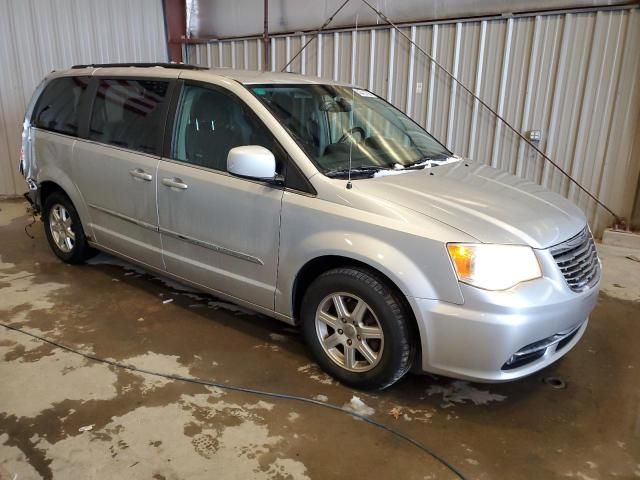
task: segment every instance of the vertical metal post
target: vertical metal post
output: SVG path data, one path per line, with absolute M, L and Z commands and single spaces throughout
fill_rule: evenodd
M 323 45 L 323 36 L 320 32 L 320 34 L 318 34 L 316 42 L 317 42 L 317 53 L 316 57 L 317 65 L 317 72 L 316 72 L 318 77 L 322 77 L 322 73 L 323 59 L 322 55 Z
M 270 58 L 271 64 L 270 71 L 275 72 L 277 63 L 276 58 L 277 51 L 276 44 L 276 38 L 271 36 L 269 44 L 270 50 Z
M 356 84 L 356 74 L 357 42 L 357 34 L 359 33 L 355 29 L 352 33 L 351 44 L 352 42 L 351 57 L 351 84 L 354 85 Z
M 431 58 L 430 64 L 429 87 L 428 94 L 426 130 L 430 132 L 433 132 L 434 103 L 435 99 L 435 84 L 436 74 L 440 72 L 436 70 L 436 64 L 438 45 L 438 24 L 434 24 L 432 28 Z
M 537 63 L 540 57 L 538 53 L 541 32 L 542 28 L 540 16 L 536 16 L 534 22 L 534 30 L 531 51 L 529 59 L 529 69 L 527 77 L 527 84 L 525 92 L 525 101 L 520 124 L 521 129 L 525 131 L 529 129 L 531 120 L 529 117 L 532 109 L 533 95 L 533 91 L 534 79 L 537 78 Z M 529 163 L 525 157 L 529 152 L 525 151 L 526 144 L 519 141 L 518 152 L 516 159 L 515 172 L 517 176 L 523 177 L 526 173 Z M 533 167 L 534 173 L 537 167 L 534 163 Z
M 376 30 L 372 28 L 370 35 L 369 65 L 368 80 L 368 88 L 370 91 L 374 91 L 375 69 L 375 64 L 376 40 L 376 36 L 375 38 Z
M 301 55 L 301 69 L 300 73 L 303 75 L 306 75 L 306 49 L 303 49 Z M 303 34 L 301 37 L 301 45 L 305 45 L 306 43 L 306 35 Z
M 575 33 L 578 28 L 576 19 L 574 14 L 567 14 L 564 18 L 558 63 L 557 72 L 555 76 L 555 84 L 553 88 L 554 95 L 551 101 L 551 107 L 547 140 L 545 146 L 545 152 L 550 156 L 557 156 L 559 152 L 557 151 L 558 147 L 556 143 L 564 105 L 567 100 L 566 96 L 556 94 L 563 91 L 561 85 L 566 82 L 568 77 L 571 63 L 570 58 L 572 54 L 572 44 Z M 555 171 L 552 164 L 545 162 L 542 173 L 541 185 L 552 190 L 557 191 L 558 185 L 556 185 L 556 181 L 563 181 L 562 176 L 558 179 L 555 175 Z
M 186 0 L 164 0 L 163 4 L 166 27 L 166 38 L 168 46 L 169 60 L 175 62 L 182 62 L 186 56 L 183 47 L 186 51 L 186 46 L 185 42 L 187 33 L 186 16 Z
M 476 75 L 473 93 L 474 98 L 473 103 L 472 116 L 470 132 L 468 158 L 475 158 L 475 151 L 477 135 L 478 114 L 480 106 L 478 99 L 481 93 L 483 70 L 485 59 L 485 50 L 487 26 L 487 20 L 481 22 L 480 37 L 477 59 L 476 70 Z
M 233 39 L 231 42 L 231 68 L 234 69 L 236 68 L 236 43 Z
M 448 119 L 446 147 L 451 150 L 453 149 L 454 145 L 455 121 L 455 117 L 457 98 L 457 80 L 459 72 L 461 51 L 462 23 L 456 23 L 455 38 L 455 48 L 454 55 L 453 76 L 451 79 L 449 112 Z
M 503 117 L 504 113 L 505 104 L 508 85 L 509 68 L 511 55 L 514 21 L 512 17 L 507 20 L 507 30 L 505 36 L 505 42 L 499 91 L 497 112 L 498 116 Z M 504 140 L 501 136 L 502 122 L 496 120 L 496 124 L 494 136 L 492 157 L 491 162 L 491 167 L 497 167 L 501 166 L 500 148 Z
M 414 79 L 415 57 L 416 28 L 415 25 L 411 27 L 411 42 L 409 54 L 409 67 L 407 85 L 406 108 L 405 108 L 407 116 L 412 116 L 413 110 L 413 85 Z
M 394 100 L 393 91 L 394 85 L 395 49 L 396 37 L 396 33 L 395 29 L 391 29 L 390 33 L 389 42 L 388 72 L 387 91 L 386 99 L 388 102 L 393 104 Z
M 334 32 L 334 41 L 333 64 L 333 80 L 338 82 L 339 78 L 340 54 L 339 49 L 340 41 L 340 37 L 338 32 Z
M 264 19 L 263 42 L 264 47 L 263 50 L 263 70 L 268 72 L 269 68 L 269 44 L 268 21 L 268 0 L 264 0 Z

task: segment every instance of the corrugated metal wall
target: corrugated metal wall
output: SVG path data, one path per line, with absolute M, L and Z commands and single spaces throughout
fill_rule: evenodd
M 129 61 L 167 61 L 167 56 L 163 13 L 161 0 L 46 0 L 1 0 L 0 5 L 0 63 L 2 70 L 0 77 L 0 195 L 11 195 L 20 194 L 26 190 L 24 181 L 16 169 L 19 160 L 20 138 L 24 111 L 34 89 L 44 76 L 52 70 L 69 68 L 72 64 Z
M 505 18 L 469 22 L 428 24 L 402 27 L 403 31 L 520 131 L 542 130 L 541 149 L 620 215 L 630 216 L 640 168 L 640 152 L 632 150 L 634 141 L 640 131 L 640 10 L 634 9 Z M 290 67 L 291 71 L 351 82 L 367 87 L 405 111 L 455 152 L 501 168 L 546 186 L 572 199 L 583 208 L 597 231 L 613 220 L 522 141 L 398 34 L 388 27 L 324 33 Z M 258 38 L 220 41 L 189 47 L 189 62 L 215 67 L 261 69 L 262 45 Z M 280 70 L 309 37 L 300 34 L 272 37 L 271 57 L 274 70 Z

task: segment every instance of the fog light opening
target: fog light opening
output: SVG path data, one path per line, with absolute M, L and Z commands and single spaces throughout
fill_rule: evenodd
M 550 377 L 545 377 L 543 378 L 543 382 L 548 385 L 555 389 L 565 389 L 567 385 L 566 384 L 561 378 L 557 377 L 549 376 Z

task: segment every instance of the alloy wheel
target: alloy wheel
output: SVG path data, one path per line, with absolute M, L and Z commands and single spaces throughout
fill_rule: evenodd
M 371 307 L 362 299 L 350 293 L 338 292 L 326 296 L 320 303 L 317 309 L 315 319 L 316 334 L 324 351 L 331 360 L 339 366 L 349 371 L 356 372 L 363 372 L 368 371 L 375 367 L 381 360 L 384 346 L 384 335 L 380 323 Z
M 56 245 L 62 252 L 67 253 L 71 252 L 75 245 L 75 234 L 72 228 L 72 218 L 69 211 L 62 204 L 54 204 L 50 210 L 49 217 L 49 226 L 53 240 Z

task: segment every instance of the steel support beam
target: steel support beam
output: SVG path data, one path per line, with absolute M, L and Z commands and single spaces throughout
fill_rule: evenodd
M 169 60 L 173 62 L 183 62 L 183 46 L 186 42 L 187 37 L 186 26 L 186 0 L 163 0 L 165 20 L 167 44 L 169 57 Z

